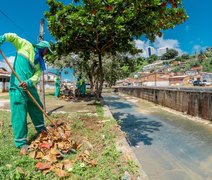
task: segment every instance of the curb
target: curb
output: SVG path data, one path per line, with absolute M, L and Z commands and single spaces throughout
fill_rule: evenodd
M 148 180 L 148 176 L 147 175 L 142 168 L 142 165 L 141 164 L 134 153 L 127 141 L 125 135 L 123 137 L 116 142 L 117 149 L 130 156 L 130 158 L 137 164 L 139 168 L 139 172 L 140 176 L 136 178 L 139 180 Z M 100 101 L 103 106 L 104 114 L 104 116 L 115 120 L 109 108 L 106 104 L 103 98 Z

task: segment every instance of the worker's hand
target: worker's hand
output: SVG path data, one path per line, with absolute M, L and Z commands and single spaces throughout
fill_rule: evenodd
M 25 90 L 27 90 L 27 86 L 26 82 L 21 82 L 19 85 L 19 87 L 21 87 Z

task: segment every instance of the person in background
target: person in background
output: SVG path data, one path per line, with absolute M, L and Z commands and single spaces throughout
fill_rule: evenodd
M 0 46 L 5 42 L 9 42 L 14 45 L 17 51 L 14 62 L 13 67 L 15 71 L 21 80 L 21 84 L 12 72 L 10 82 L 9 96 L 10 94 L 10 105 L 11 111 L 12 125 L 14 136 L 14 140 L 16 148 L 21 148 L 21 150 L 28 150 L 27 141 L 27 135 L 28 131 L 27 122 L 27 113 L 29 113 L 34 126 L 38 134 L 43 130 L 46 130 L 44 123 L 43 115 L 41 111 L 26 93 L 26 90 L 28 90 L 40 105 L 42 107 L 43 107 L 38 94 L 36 87 L 36 85 L 41 75 L 41 72 L 46 69 L 44 60 L 44 56 L 51 52 L 50 44 L 46 41 L 42 41 L 34 45 L 28 41 L 20 37 L 14 33 L 6 33 L 0 37 Z
M 80 86 L 80 92 L 81 96 L 85 96 L 86 90 L 86 86 L 85 79 L 83 78 L 81 78 L 80 83 L 81 88 Z
M 77 85 L 76 83 L 77 89 L 79 92 L 80 96 L 85 96 L 86 90 L 86 86 L 85 79 L 80 76 L 79 76 L 77 80 Z
M 55 87 L 55 91 L 54 96 L 58 98 L 59 98 L 60 94 L 60 79 L 58 75 L 59 74 L 55 75 L 54 82 Z

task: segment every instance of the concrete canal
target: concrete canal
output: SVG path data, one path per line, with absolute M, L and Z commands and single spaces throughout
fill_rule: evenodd
M 142 165 L 145 172 L 150 180 L 187 180 L 192 179 L 196 180 L 201 179 L 207 180 L 212 179 L 212 126 L 205 124 L 193 121 L 184 116 L 164 110 L 164 109 L 149 102 L 136 98 L 124 95 L 120 96 L 115 94 L 104 94 L 104 100 L 109 107 L 115 119 L 119 121 L 122 131 L 126 132 L 127 139 L 136 156 Z

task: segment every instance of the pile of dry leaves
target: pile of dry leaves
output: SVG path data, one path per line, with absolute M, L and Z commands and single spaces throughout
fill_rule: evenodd
M 61 101 L 62 100 L 69 101 L 73 99 L 74 99 L 74 95 L 67 95 L 69 96 L 65 95 L 64 95 L 60 96 Z
M 69 176 L 69 172 L 72 170 L 74 163 L 79 162 L 79 161 L 84 162 L 88 165 L 94 166 L 96 165 L 96 161 L 91 159 L 90 156 L 90 152 L 87 150 L 80 152 L 81 143 L 79 143 L 72 139 L 70 125 L 58 121 L 57 123 L 56 123 L 58 127 L 47 126 L 47 132 L 42 132 L 37 139 L 33 141 L 29 147 L 29 155 L 30 157 L 39 161 L 36 165 L 37 169 L 42 171 L 44 175 L 45 174 L 51 171 L 54 172 L 57 176 L 61 177 L 65 177 Z M 69 159 L 67 158 L 69 153 L 75 153 L 76 155 L 75 159 Z

